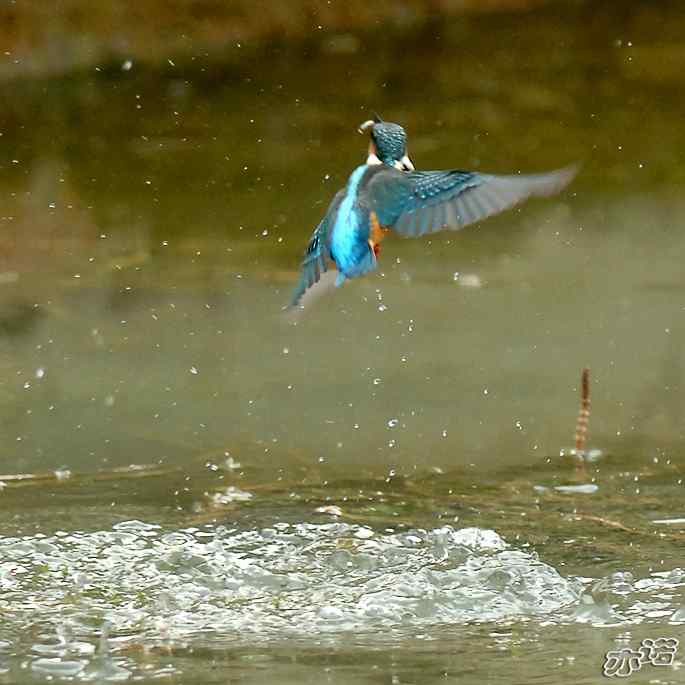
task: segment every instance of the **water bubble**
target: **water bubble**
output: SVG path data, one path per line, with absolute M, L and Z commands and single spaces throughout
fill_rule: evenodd
M 319 609 L 318 613 L 319 617 L 325 620 L 330 621 L 338 621 L 343 619 L 344 615 L 341 609 L 331 606 L 330 607 L 324 606 Z
M 85 661 L 66 660 L 57 657 L 53 658 L 39 658 L 34 660 L 31 665 L 31 669 L 50 677 L 66 678 L 75 676 L 83 670 L 86 664 Z
M 241 463 L 235 460 L 227 453 L 225 453 L 226 459 L 223 465 L 225 469 L 230 470 L 236 470 L 241 468 Z
M 322 506 L 315 509 L 315 513 L 322 513 L 327 514 L 338 517 L 343 515 L 343 511 L 340 507 L 333 505 L 325 505 L 327 506 Z
M 599 490 L 598 485 L 594 484 L 581 484 L 577 485 L 565 485 L 555 486 L 554 488 L 556 491 L 568 494 L 593 494 Z
M 230 486 L 222 491 L 213 494 L 210 498 L 213 504 L 224 505 L 236 502 L 246 502 L 253 498 L 253 494 L 242 490 L 234 486 Z
M 675 611 L 669 620 L 673 623 L 685 623 L 685 606 Z
M 479 288 L 482 286 L 482 282 L 480 278 L 477 274 L 462 274 L 453 280 L 457 281 L 460 286 L 468 288 Z

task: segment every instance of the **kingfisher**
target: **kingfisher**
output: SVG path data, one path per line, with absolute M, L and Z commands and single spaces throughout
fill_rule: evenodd
M 575 165 L 544 173 L 499 175 L 463 170 L 416 171 L 407 153 L 407 136 L 401 125 L 383 121 L 377 116 L 358 127 L 360 132 L 370 134 L 367 162 L 353 170 L 345 187 L 336 194 L 322 219 L 311 235 L 301 266 L 301 276 L 290 302 L 291 307 L 297 306 L 305 292 L 319 280 L 332 264 L 337 270 L 336 286 L 340 286 L 347 280 L 367 274 L 377 268 L 381 240 L 390 230 L 404 237 L 417 237 L 447 229 L 457 230 L 512 207 L 530 197 L 554 195 L 568 185 L 578 171 Z

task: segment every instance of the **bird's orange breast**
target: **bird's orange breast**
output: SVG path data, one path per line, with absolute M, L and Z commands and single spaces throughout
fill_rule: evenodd
M 380 242 L 382 241 L 389 229 L 380 225 L 376 213 L 372 211 L 370 215 L 369 244 L 375 255 L 378 256 L 380 249 Z

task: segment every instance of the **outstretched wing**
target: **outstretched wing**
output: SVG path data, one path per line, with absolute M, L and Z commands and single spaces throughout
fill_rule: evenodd
M 296 306 L 306 291 L 320 280 L 321 274 L 327 271 L 330 258 L 330 240 L 331 218 L 344 195 L 344 191 L 339 191 L 327 211 L 324 217 L 313 232 L 307 245 L 301 267 L 301 276 L 290 300 L 290 307 Z
M 541 174 L 500 176 L 458 170 L 438 171 L 423 171 L 404 173 L 388 168 L 378 172 L 368 183 L 366 191 L 368 204 L 377 214 L 381 225 L 391 227 L 400 234 L 406 236 L 418 236 L 439 231 L 445 228 L 458 229 L 509 208 L 532 196 L 548 196 L 560 191 L 572 180 L 576 173 L 576 166 Z

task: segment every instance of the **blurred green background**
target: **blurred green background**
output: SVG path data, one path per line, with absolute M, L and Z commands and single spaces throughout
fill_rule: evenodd
M 597 683 L 606 651 L 663 635 L 683 639 L 683 430 L 685 333 L 683 107 L 685 5 L 666 1 L 407 0 L 398 2 L 54 2 L 18 1 L 0 4 L 0 410 L 0 683 L 164 677 L 167 682 L 487 683 Z M 419 169 L 462 168 L 501 173 L 544 171 L 580 161 L 582 170 L 570 188 L 456 233 L 384 242 L 378 272 L 327 294 L 297 315 L 284 313 L 309 234 L 353 168 L 364 161 L 367 143 L 355 130 L 374 111 L 407 127 L 411 157 Z M 571 461 L 581 368 L 591 369 L 590 460 L 581 467 Z M 683 659 L 673 668 L 645 668 L 642 676 L 677 683 Z
M 332 41 L 333 50 L 348 51 L 355 38 L 378 29 L 393 32 L 414 30 L 464 16 L 467 12 L 524 10 L 543 5 L 546 0 L 401 0 L 391 3 L 368 3 L 356 0 L 350 2 L 306 0 L 230 0 L 153 0 L 135 5 L 113 2 L 91 4 L 76 0 L 62 0 L 46 3 L 19 0 L 4 4 L 0 10 L 5 57 L 12 57 L 3 66 L 3 72 L 11 77 L 20 74 L 47 75 L 87 67 L 122 56 L 133 57 L 147 65 L 158 66 L 167 61 L 169 54 L 227 58 L 238 42 L 247 49 L 266 45 L 309 42 L 315 45 Z
M 0 430 L 15 469 L 98 468 L 141 461 L 183 463 L 191 453 L 220 448 L 246 450 L 258 461 L 287 463 L 294 449 L 306 459 L 379 468 L 530 461 L 556 453 L 572 439 L 580 368 L 590 366 L 594 384 L 592 432 L 600 446 L 649 443 L 654 452 L 681 444 L 682 244 L 681 83 L 685 14 L 676 3 L 487 3 L 487 13 L 462 2 L 348 3 L 154 3 L 139 7 L 18 3 L 2 8 L 8 39 L 0 70 L 6 82 L 1 128 L 0 338 L 2 367 Z M 374 110 L 408 128 L 411 154 L 419 168 L 474 168 L 497 172 L 540 171 L 580 160 L 584 165 L 576 183 L 557 198 L 533 203 L 465 231 L 417 241 L 391 240 L 383 250 L 380 272 L 333 293 L 294 325 L 282 316 L 306 241 L 333 194 L 363 157 L 366 143 L 354 130 Z

